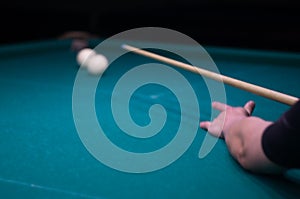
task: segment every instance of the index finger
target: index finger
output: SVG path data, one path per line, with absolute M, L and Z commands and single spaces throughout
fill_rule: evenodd
M 228 108 L 230 108 L 230 106 L 226 104 L 219 102 L 212 102 L 212 107 L 217 110 L 222 111 L 224 111 Z

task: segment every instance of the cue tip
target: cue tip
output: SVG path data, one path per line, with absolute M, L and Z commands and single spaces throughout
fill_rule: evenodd
M 121 48 L 126 49 L 128 45 L 127 44 L 123 44 L 122 43 Z
M 138 50 L 138 48 L 131 46 L 127 44 L 122 44 L 121 47 L 126 50 L 133 51 Z

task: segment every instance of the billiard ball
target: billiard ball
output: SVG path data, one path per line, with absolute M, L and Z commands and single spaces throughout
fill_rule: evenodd
M 96 53 L 98 54 L 92 55 L 94 56 L 89 56 L 87 60 L 86 59 L 87 65 L 87 70 L 90 74 L 95 75 L 99 75 L 103 73 L 106 69 L 108 66 L 108 61 L 106 57 L 102 54 Z
M 77 54 L 76 59 L 78 64 L 82 67 L 87 67 L 87 60 L 97 54 L 96 53 L 93 49 L 88 48 L 84 48 L 80 50 Z

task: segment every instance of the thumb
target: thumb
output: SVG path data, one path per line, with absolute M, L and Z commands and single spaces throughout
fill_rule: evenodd
M 246 110 L 249 115 L 252 115 L 253 112 L 255 107 L 255 102 L 251 100 L 249 101 L 244 105 L 244 109 Z

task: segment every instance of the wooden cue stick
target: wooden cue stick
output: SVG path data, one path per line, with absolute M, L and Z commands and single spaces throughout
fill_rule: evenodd
M 280 102 L 291 106 L 296 103 L 299 99 L 299 98 L 282 93 L 269 89 L 249 83 L 236 79 L 226 76 L 219 74 L 203 69 L 181 62 L 172 59 L 144 50 L 128 45 L 125 44 L 121 47 L 127 50 L 132 51 L 137 54 L 152 58 L 156 60 L 170 64 L 194 73 L 202 75 L 217 81 L 224 82 L 224 83 L 241 89 L 261 96 Z

